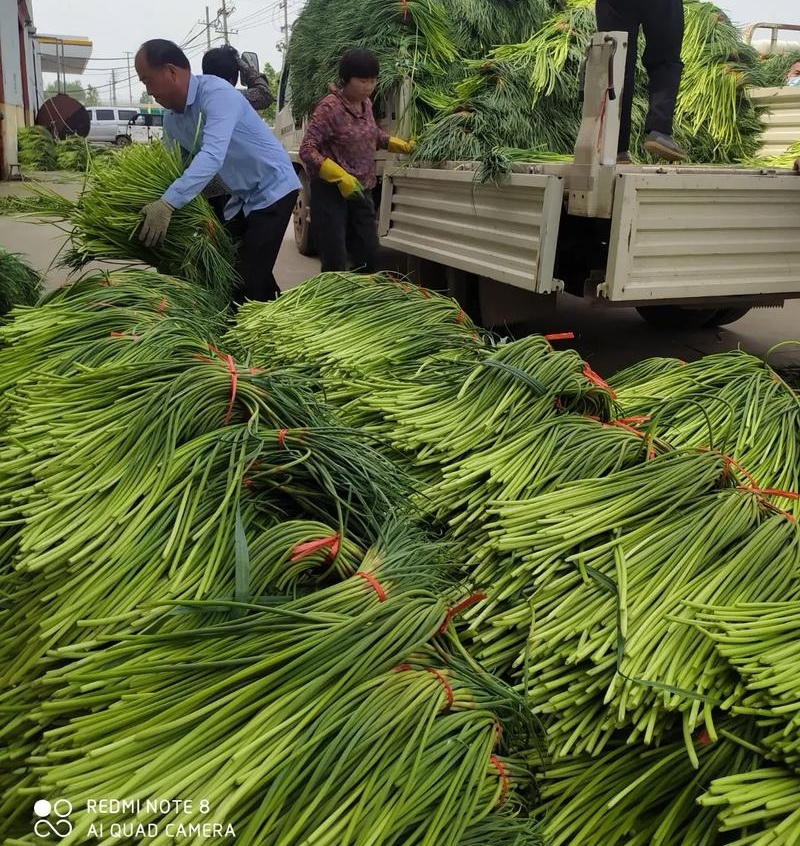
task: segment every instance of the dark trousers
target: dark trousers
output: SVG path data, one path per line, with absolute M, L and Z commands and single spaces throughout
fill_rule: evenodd
M 649 78 L 649 109 L 644 132 L 657 131 L 668 135 L 672 135 L 673 119 L 683 66 L 680 58 L 684 28 L 684 13 L 682 0 L 595 0 L 598 31 L 626 31 L 629 36 L 629 41 L 620 121 L 619 152 L 627 151 L 630 144 L 632 103 L 633 99 L 639 27 L 643 30 L 646 44 L 642 60 Z
M 237 269 L 242 280 L 242 286 L 235 299 L 240 302 L 244 299 L 263 301 L 276 299 L 280 291 L 273 274 L 273 270 L 298 194 L 296 189 L 266 208 L 253 211 L 246 216 L 241 211 L 227 223 L 228 231 L 238 243 L 237 256 Z
M 311 219 L 313 242 L 320 256 L 321 272 L 347 270 L 349 257 L 353 270 L 374 272 L 379 246 L 374 204 L 370 191 L 365 191 L 364 197 L 347 199 L 341 196 L 337 186 L 316 178 L 311 184 Z

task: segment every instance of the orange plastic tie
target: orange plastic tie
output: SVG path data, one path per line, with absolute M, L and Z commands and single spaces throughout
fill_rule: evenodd
M 501 761 L 494 754 L 490 758 L 490 762 L 497 770 L 499 774 L 501 782 L 501 796 L 498 804 L 502 805 L 505 801 L 509 787 L 509 777 L 507 772 Z
M 703 747 L 707 746 L 711 743 L 711 739 L 707 729 L 705 725 L 699 732 L 696 738 L 696 742 Z
M 738 489 L 749 491 L 762 496 L 771 497 L 778 497 L 796 500 L 800 499 L 800 494 L 794 492 L 776 489 L 763 489 L 751 486 L 740 485 Z
M 477 592 L 466 598 L 452 607 L 446 612 L 445 619 L 440 628 L 438 633 L 444 633 L 453 618 L 463 611 L 486 598 L 485 592 Z
M 430 667 L 425 667 L 426 671 L 434 675 L 442 684 L 444 688 L 447 701 L 447 711 L 454 705 L 454 693 L 451 685 L 444 675 L 437 669 Z
M 285 437 L 288 432 L 288 429 L 282 428 L 277 431 L 277 440 L 279 448 L 285 448 Z
M 223 421 L 223 425 L 227 425 L 230 421 L 236 397 L 238 375 L 235 364 L 231 355 L 226 354 L 223 360 L 231 376 L 231 384 L 229 401 L 225 416 Z
M 601 378 L 591 367 L 588 362 L 584 362 L 584 366 L 582 372 L 585 377 L 591 382 L 597 386 L 609 392 L 612 398 L 616 398 L 616 393 L 611 388 L 606 381 Z
M 339 551 L 340 545 L 340 537 L 337 532 L 331 536 L 315 540 L 297 544 L 292 549 L 292 553 L 290 557 L 290 562 L 296 562 L 313 553 L 322 549 L 328 548 L 328 554 L 326 557 L 326 563 L 331 563 L 335 558 Z
M 374 590 L 378 597 L 379 602 L 384 602 L 387 598 L 387 594 L 376 579 L 371 575 L 362 571 L 358 571 L 354 574 L 367 581 Z
M 560 340 L 573 340 L 575 336 L 574 332 L 563 332 L 561 333 L 553 333 L 544 335 L 545 340 L 549 342 Z

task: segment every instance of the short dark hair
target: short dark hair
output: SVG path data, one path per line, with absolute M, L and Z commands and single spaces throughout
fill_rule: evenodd
M 238 78 L 239 73 L 238 56 L 237 50 L 229 45 L 209 49 L 202 57 L 202 70 L 203 74 L 213 75 L 228 81 L 233 80 L 234 84 Z
M 149 66 L 153 68 L 160 68 L 169 64 L 186 69 L 190 69 L 190 61 L 178 45 L 171 41 L 164 39 L 151 39 L 142 44 L 139 51 L 143 54 Z
M 345 84 L 355 77 L 365 79 L 377 77 L 379 72 L 379 63 L 375 54 L 365 49 L 355 49 L 344 52 L 339 63 L 339 74 L 341 81 Z

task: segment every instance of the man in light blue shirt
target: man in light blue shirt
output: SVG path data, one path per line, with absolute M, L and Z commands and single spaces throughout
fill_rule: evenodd
M 272 272 L 297 196 L 300 184 L 290 159 L 270 130 L 248 103 L 230 83 L 215 76 L 193 75 L 187 58 L 177 45 L 164 39 L 154 39 L 144 43 L 136 54 L 135 67 L 141 82 L 160 105 L 169 110 L 164 118 L 164 135 L 194 157 L 185 172 L 169 186 L 161 198 L 141 209 L 145 218 L 139 236 L 148 247 L 157 244 L 166 234 L 173 211 L 193 200 L 216 174 L 232 193 L 224 213 L 233 235 L 241 239 L 238 254 L 244 297 L 258 300 L 272 299 L 280 292 Z

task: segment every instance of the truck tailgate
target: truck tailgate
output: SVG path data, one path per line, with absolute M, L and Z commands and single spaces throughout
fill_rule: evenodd
M 501 187 L 475 184 L 473 170 L 402 167 L 386 172 L 383 182 L 380 215 L 381 244 L 403 252 L 540 293 L 549 293 L 562 287 L 553 274 L 564 187 L 563 176 L 514 172 Z
M 788 172 L 765 174 L 720 170 L 713 172 L 618 173 L 616 181 L 606 281 L 597 287 L 597 295 L 610 301 L 635 303 L 765 294 L 800 295 L 800 178 Z

